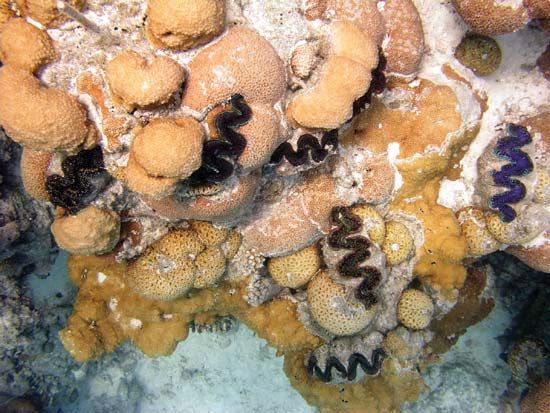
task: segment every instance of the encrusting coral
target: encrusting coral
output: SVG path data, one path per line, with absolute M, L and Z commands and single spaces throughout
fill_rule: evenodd
M 48 168 L 52 159 L 52 154 L 47 152 L 41 152 L 30 149 L 23 149 L 20 162 L 21 174 L 22 183 L 26 192 L 34 198 L 41 201 L 45 201 L 49 200 L 49 195 L 46 189 L 47 173 Z

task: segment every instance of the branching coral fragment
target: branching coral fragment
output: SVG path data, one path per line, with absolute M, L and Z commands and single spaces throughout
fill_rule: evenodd
M 512 176 L 523 176 L 533 172 L 533 164 L 527 153 L 518 148 L 533 142 L 531 136 L 525 127 L 513 124 L 508 124 L 506 130 L 508 134 L 497 141 L 494 152 L 498 157 L 510 161 L 498 171 L 493 172 L 493 180 L 496 185 L 508 188 L 508 190 L 500 194 L 494 195 L 490 200 L 490 207 L 498 211 L 503 222 L 508 223 L 514 220 L 517 215 L 516 211 L 509 205 L 520 201 L 525 197 L 526 193 L 525 185 L 516 179 L 511 179 Z

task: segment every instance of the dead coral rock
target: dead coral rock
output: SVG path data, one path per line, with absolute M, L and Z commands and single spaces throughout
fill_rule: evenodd
M 48 166 L 49 166 L 52 158 L 52 154 L 47 152 L 40 152 L 29 149 L 23 149 L 20 164 L 22 182 L 26 192 L 34 198 L 41 201 L 49 201 L 49 196 L 46 190 L 46 182 Z
M 68 17 L 61 12 L 57 5 L 57 0 L 15 0 L 19 12 L 25 17 L 29 17 L 48 27 L 55 27 L 68 20 Z M 86 3 L 86 0 L 65 0 L 68 4 L 77 9 L 82 9 Z
M 493 0 L 452 0 L 452 2 L 458 12 L 474 32 L 485 35 L 490 36 L 513 32 L 521 28 L 529 21 L 529 17 L 523 3 L 516 4 L 512 4 L 504 2 L 496 2 Z
M 168 48 L 186 50 L 205 44 L 221 33 L 225 24 L 225 0 L 149 0 L 147 11 L 147 32 L 153 45 L 162 48 Z
M 384 2 L 382 12 L 385 22 L 388 41 L 383 44 L 382 49 L 387 62 L 386 66 L 386 70 L 389 74 L 393 74 L 401 76 L 412 76 L 416 74 L 420 66 L 424 50 L 424 35 L 421 18 L 414 4 L 411 0 L 395 0 Z
M 522 400 L 521 405 L 521 413 L 546 413 L 550 411 L 550 379 L 546 379 L 542 381 L 535 388 L 530 390 L 526 397 Z
M 40 151 L 57 151 L 76 152 L 84 145 L 96 140 L 95 130 L 88 124 L 86 110 L 73 96 L 62 90 L 42 87 L 39 81 L 26 71 L 9 66 L 0 67 L 0 122 L 10 137 L 25 147 Z
M 530 267 L 539 271 L 550 273 L 550 231 L 546 230 L 542 236 L 544 241 L 543 241 L 542 245 L 538 245 L 530 247 L 514 246 L 508 247 L 506 250 L 507 253 L 514 255 Z
M 182 104 L 199 111 L 210 105 L 216 105 L 236 93 L 242 94 L 248 104 L 257 103 L 274 104 L 281 98 L 286 88 L 286 72 L 284 64 L 271 44 L 254 30 L 241 26 L 237 26 L 230 29 L 218 42 L 201 50 L 189 64 L 189 76 L 187 88 L 183 98 Z
M 205 136 L 203 129 L 197 121 L 189 117 L 175 119 L 161 118 L 155 119 L 137 133 L 132 145 L 131 151 L 137 161 L 150 176 L 185 179 L 201 166 L 202 158 L 202 146 Z
M 167 103 L 171 96 L 178 91 L 184 80 L 185 74 L 183 68 L 174 60 L 165 56 L 157 56 L 149 61 L 134 51 L 128 50 L 121 53 L 108 63 L 105 70 L 106 78 L 115 102 L 119 102 L 126 111 L 130 112 L 136 107 L 142 107 L 154 105 L 161 105 Z
M 46 31 L 40 30 L 31 24 L 20 18 L 11 19 L 11 20 L 2 27 L 0 34 L 0 59 L 4 64 L 19 68 L 30 72 L 34 72 L 41 66 L 55 60 L 59 56 L 54 47 L 52 40 L 48 35 Z
M 51 226 L 51 230 L 57 243 L 61 248 L 74 254 L 87 255 L 97 255 L 109 252 L 113 249 L 119 240 L 120 234 L 120 217 L 113 211 L 98 208 L 94 206 L 88 206 L 75 215 L 62 217 L 56 219 Z

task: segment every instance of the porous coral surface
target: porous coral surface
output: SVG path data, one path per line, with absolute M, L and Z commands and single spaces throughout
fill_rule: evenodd
M 487 13 L 468 20 L 469 1 L 434 4 L 424 0 L 197 1 L 179 2 L 90 0 L 85 2 L 11 1 L 3 5 L 0 38 L 0 124 L 23 149 L 20 177 L 26 192 L 47 208 L 56 207 L 51 231 L 59 246 L 74 254 L 68 259 L 69 276 L 77 291 L 72 312 L 58 340 L 75 360 L 96 362 L 130 342 L 150 357 L 169 356 L 190 333 L 228 327 L 226 316 L 240 320 L 285 357 L 285 373 L 304 399 L 324 412 L 362 412 L 395 411 L 427 391 L 421 373 L 493 307 L 495 275 L 490 267 L 475 263 L 498 249 L 509 251 L 536 269 L 550 268 L 550 141 L 547 134 L 549 88 L 535 61 L 548 39 L 534 24 L 507 38 L 495 38 L 502 52 L 502 64 L 471 72 L 456 59 L 467 30 L 453 9 L 453 4 L 472 27 L 487 28 L 488 35 L 521 28 L 528 20 L 546 18 L 545 2 L 510 1 L 503 5 L 480 3 Z M 30 240 L 18 196 L 1 194 L 7 199 L 0 241 L 8 248 Z M 14 253 L 1 264 L 10 271 L 33 272 L 15 265 L 25 259 Z M 485 45 L 473 42 L 471 55 L 486 58 Z

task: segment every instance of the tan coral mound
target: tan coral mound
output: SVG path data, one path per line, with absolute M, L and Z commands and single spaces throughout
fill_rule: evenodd
M 488 230 L 496 240 L 504 244 L 517 245 L 527 243 L 533 240 L 538 236 L 546 229 L 545 225 L 548 221 L 547 212 L 536 204 L 531 204 L 515 219 L 509 223 L 504 223 L 498 214 L 491 212 L 487 214 L 486 221 Z
M 526 10 L 522 5 L 516 6 L 504 3 L 500 4 L 492 0 L 452 0 L 455 7 L 465 21 L 475 32 L 489 36 L 512 32 L 517 30 L 524 26 L 529 20 Z
M 310 245 L 322 236 L 322 230 L 327 232 L 330 228 L 329 217 L 331 208 L 343 202 L 336 194 L 334 182 L 330 176 L 321 174 L 310 174 L 307 178 L 293 187 L 289 194 L 276 203 L 265 207 L 260 216 L 254 217 L 253 221 L 242 230 L 244 245 L 256 248 L 263 256 L 275 256 L 286 255 Z
M 242 176 L 229 182 L 227 186 L 223 190 L 212 195 L 199 195 L 194 198 L 190 198 L 180 201 L 177 200 L 173 197 L 168 197 L 164 199 L 146 199 L 149 206 L 154 209 L 155 213 L 164 218 L 174 221 L 185 219 L 207 220 L 217 223 L 226 223 L 234 220 L 252 207 L 257 188 L 258 188 L 260 177 L 259 173 L 251 173 L 248 175 Z
M 168 300 L 180 297 L 186 293 L 193 285 L 196 275 L 197 268 L 194 262 L 197 255 L 204 250 L 205 246 L 193 232 L 188 230 L 174 230 L 150 246 L 147 251 L 128 266 L 128 279 L 133 289 L 144 297 L 162 300 Z
M 110 210 L 98 208 L 94 206 L 88 206 L 75 215 L 56 218 L 51 226 L 52 233 L 57 243 L 61 248 L 74 254 L 85 255 L 97 255 L 106 253 L 111 251 L 119 241 L 120 233 L 120 218 L 116 212 Z
M 387 40 L 382 44 L 382 49 L 387 61 L 386 69 L 389 74 L 404 76 L 410 76 L 415 75 L 419 68 L 424 51 L 424 35 L 421 18 L 414 4 L 411 0 L 394 0 L 383 3 L 382 12 L 385 23 Z
M 388 266 L 395 266 L 410 258 L 414 251 L 414 240 L 408 228 L 403 224 L 397 221 L 391 220 L 386 223 L 385 237 L 382 246 L 382 250 L 386 257 L 386 262 Z
M 162 199 L 172 194 L 175 190 L 177 182 L 177 178 L 156 177 L 149 175 L 145 169 L 137 162 L 132 154 L 130 154 L 127 165 L 124 171 L 125 179 L 126 183 L 130 189 L 142 195 L 150 197 L 154 199 Z
M 216 43 L 205 48 L 198 53 L 189 64 L 189 78 L 182 104 L 196 110 L 203 110 L 206 106 L 219 104 L 233 94 L 238 93 L 242 94 L 249 105 L 253 103 L 268 103 L 272 105 L 282 97 L 286 87 L 286 72 L 283 62 L 271 44 L 254 30 L 240 26 L 232 28 Z
M 202 146 L 205 136 L 203 129 L 197 121 L 189 117 L 175 119 L 159 118 L 152 121 L 138 132 L 132 144 L 131 151 L 135 159 L 148 174 L 157 177 L 161 177 L 185 179 L 200 167 L 202 159 Z
M 377 44 L 356 25 L 348 22 L 336 22 L 331 27 L 330 45 L 329 56 L 324 64 L 318 81 L 311 87 L 296 95 L 287 107 L 287 117 L 293 122 L 307 128 L 335 129 L 351 118 L 353 111 L 352 103 L 365 94 L 370 84 L 372 71 L 378 63 Z
M 177 229 L 170 232 L 165 236 L 151 245 L 148 249 L 133 262 L 129 264 L 127 277 L 133 289 L 145 297 L 158 300 L 172 300 L 184 295 L 192 288 L 203 288 L 214 285 L 224 274 L 228 259 L 233 257 L 240 244 L 240 238 L 231 236 L 232 231 L 219 229 L 207 222 L 194 221 L 188 229 Z
M 550 380 L 547 379 L 540 382 L 536 388 L 530 390 L 521 403 L 521 413 L 548 413 L 550 410 Z
M 0 37 L 0 60 L 6 65 L 10 65 L 30 72 L 34 72 L 41 66 L 55 60 L 58 56 L 51 39 L 46 32 L 37 28 L 19 17 L 11 20 L 1 28 Z
M 500 242 L 496 240 L 487 227 L 486 214 L 483 210 L 473 207 L 468 207 L 458 211 L 457 216 L 461 224 L 462 229 L 462 233 L 467 242 L 468 248 L 468 255 L 471 256 L 477 257 L 489 254 L 496 251 L 500 248 L 501 244 Z
M 286 256 L 270 258 L 267 264 L 268 271 L 272 278 L 280 285 L 284 287 L 295 288 L 299 288 L 307 284 L 312 277 L 317 273 L 321 266 L 321 257 L 317 245 L 315 244 Z
M 161 105 L 167 103 L 172 95 L 180 89 L 185 77 L 185 73 L 182 67 L 174 60 L 165 56 L 156 56 L 149 61 L 133 50 L 126 50 L 118 55 L 107 64 L 105 71 L 106 78 L 114 101 L 122 106 L 126 111 L 130 112 L 136 107 L 144 107 L 154 105 Z
M 225 24 L 225 0 L 149 0 L 147 11 L 147 32 L 153 45 L 162 48 L 170 48 L 182 50 L 187 50 L 206 43 L 221 33 Z
M 373 319 L 376 313 L 376 306 L 366 308 L 363 304 L 348 296 L 343 286 L 333 281 L 326 271 L 321 271 L 309 282 L 307 290 L 307 298 L 309 309 L 314 320 L 322 327 L 332 334 L 339 336 L 344 336 L 353 335 L 364 329 Z
M 76 152 L 82 145 L 91 143 L 96 140 L 95 130 L 88 123 L 85 109 L 74 97 L 62 90 L 42 87 L 39 81 L 26 71 L 8 65 L 0 68 L 0 123 L 12 139 L 18 142 L 24 147 L 40 151 L 57 151 Z
M 409 289 L 403 292 L 399 301 L 397 311 L 398 318 L 405 327 L 415 330 L 425 329 L 430 323 L 434 312 L 434 306 L 430 297 L 425 293 L 419 290 Z
M 270 159 L 271 155 L 276 148 L 287 139 L 287 135 L 281 126 L 281 117 L 279 113 L 272 109 L 269 105 L 259 104 L 251 104 L 250 107 L 253 114 L 251 120 L 246 124 L 239 128 L 239 132 L 244 136 L 247 142 L 245 149 L 238 159 L 238 163 L 242 166 L 245 171 L 251 171 L 259 168 L 266 164 Z
M 67 16 L 63 14 L 57 5 L 57 0 L 15 0 L 15 3 L 19 12 L 25 17 L 29 17 L 48 27 L 55 27 L 67 20 Z M 86 0 L 65 0 L 66 3 L 77 9 L 82 9 L 86 3 Z
M 367 233 L 371 241 L 381 246 L 386 235 L 386 225 L 383 218 L 377 210 L 373 206 L 365 204 L 358 204 L 351 207 L 351 212 L 361 218 L 363 227 L 367 229 Z
M 506 249 L 507 252 L 515 256 L 532 268 L 543 272 L 550 273 L 550 230 L 548 230 L 543 233 L 544 241 L 541 245 L 533 246 L 528 248 L 517 246 L 513 246 Z
M 49 196 L 45 188 L 48 168 L 52 159 L 52 154 L 47 152 L 40 152 L 29 149 L 23 149 L 20 163 L 22 184 L 26 192 L 34 198 L 41 201 L 49 201 Z

